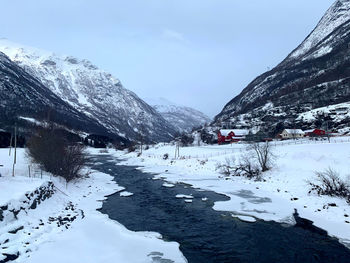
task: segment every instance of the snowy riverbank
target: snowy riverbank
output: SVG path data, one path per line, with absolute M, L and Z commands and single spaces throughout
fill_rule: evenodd
M 163 186 L 168 187 L 173 183 L 181 182 L 190 184 L 194 187 L 213 191 L 224 194 L 230 197 L 230 201 L 215 203 L 214 210 L 231 211 L 233 215 L 240 217 L 246 221 L 254 221 L 254 218 L 293 224 L 294 220 L 292 214 L 296 208 L 302 217 L 312 220 L 316 226 L 328 231 L 329 235 L 338 237 L 345 245 L 350 246 L 350 206 L 344 199 L 324 196 L 318 196 L 314 194 L 308 194 L 309 188 L 308 181 L 316 181 L 315 171 L 321 171 L 330 167 L 334 168 L 345 179 L 350 173 L 350 147 L 349 138 L 333 138 L 331 143 L 305 141 L 277 143 L 273 150 L 277 157 L 274 168 L 264 174 L 265 181 L 257 182 L 240 177 L 225 177 L 216 170 L 217 163 L 225 163 L 226 159 L 237 158 L 245 152 L 245 145 L 241 144 L 218 146 L 185 147 L 180 149 L 180 154 L 183 158 L 174 159 L 175 146 L 167 145 L 158 145 L 145 151 L 141 157 L 137 157 L 137 153 L 130 153 L 116 152 L 114 156 L 123 160 L 122 164 L 140 166 L 140 170 L 159 174 L 154 177 L 169 182 Z M 168 160 L 163 159 L 164 154 L 169 154 Z
M 52 180 L 55 186 L 55 193 L 49 198 L 43 201 L 34 209 L 21 210 L 16 216 L 4 224 L 0 226 L 0 261 L 6 259 L 7 255 L 11 255 L 16 262 L 36 263 L 45 262 L 107 262 L 153 262 L 159 259 L 170 259 L 176 262 L 186 262 L 176 242 L 164 242 L 157 233 L 141 232 L 131 232 L 117 222 L 112 220 L 96 210 L 102 206 L 102 200 L 109 195 L 124 189 L 115 183 L 112 176 L 94 171 L 89 177 L 75 183 L 70 183 L 67 188 L 64 183 L 54 178 Z M 42 178 L 29 178 L 28 166 L 29 162 L 25 157 L 24 149 L 19 149 L 16 170 L 16 176 L 12 178 L 12 159 L 8 155 L 8 149 L 0 149 L 0 164 L 4 165 L 0 170 L 0 205 L 10 205 L 22 200 L 26 200 L 25 193 L 29 194 L 34 191 L 40 186 L 50 181 L 50 176 L 45 173 Z

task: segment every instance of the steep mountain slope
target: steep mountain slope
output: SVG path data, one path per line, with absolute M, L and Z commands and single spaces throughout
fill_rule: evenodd
M 155 108 L 163 117 L 165 119 L 176 128 L 177 131 L 181 133 L 184 132 L 190 132 L 193 128 L 198 127 L 211 122 L 210 118 L 201 112 L 192 108 L 178 105 L 163 98 L 159 98 L 157 99 L 145 99 L 145 101 Z
M 137 139 L 139 131 L 141 127 L 147 134 L 146 138 L 151 141 L 166 141 L 172 138 L 174 131 L 173 127 L 166 122 L 155 110 L 138 97 L 132 92 L 124 88 L 120 82 L 110 74 L 99 69 L 90 62 L 86 60 L 82 60 L 69 56 L 60 56 L 53 53 L 33 48 L 23 46 L 1 39 L 0 42 L 0 50 L 6 54 L 27 72 L 39 80 L 54 93 L 76 110 L 86 115 L 107 129 L 110 133 L 130 139 Z
M 117 139 L 125 142 L 126 140 L 110 133 L 107 129 L 94 120 L 76 110 L 71 106 L 62 100 L 41 83 L 12 61 L 4 54 L 0 52 L 0 127 L 6 129 L 12 129 L 16 122 L 21 129 L 22 133 L 30 130 L 32 125 L 28 120 L 33 120 L 39 123 L 47 119 L 49 114 L 51 120 L 58 124 L 81 133 L 81 131 L 88 133 L 105 134 Z
M 304 122 L 299 115 L 313 109 L 350 101 L 350 0 L 338 0 L 332 5 L 312 32 L 287 58 L 272 70 L 261 75 L 252 82 L 237 96 L 229 102 L 215 119 L 216 125 L 226 121 L 231 125 L 249 127 L 255 126 L 271 130 L 270 125 L 276 125 L 281 121 L 284 126 L 319 126 L 324 120 L 330 120 L 331 125 L 338 127 L 349 125 L 350 120 L 345 114 L 343 119 L 336 116 L 324 116 L 324 112 L 320 112 L 320 116 L 312 121 Z

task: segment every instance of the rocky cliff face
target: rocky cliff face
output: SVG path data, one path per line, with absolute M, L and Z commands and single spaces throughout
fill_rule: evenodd
M 197 128 L 207 123 L 209 124 L 211 121 L 211 119 L 203 113 L 197 110 L 190 107 L 181 106 L 167 100 L 163 98 L 159 98 L 157 99 L 146 99 L 147 102 L 162 115 L 162 117 L 166 120 L 175 128 L 178 133 L 189 132 L 194 128 Z
M 268 128 L 279 123 L 285 126 L 320 126 L 323 120 L 329 120 L 333 127 L 341 127 L 350 125 L 350 108 L 343 110 L 342 117 L 336 114 L 332 116 L 326 114 L 327 106 L 339 104 L 343 109 L 343 102 L 350 102 L 350 0 L 338 0 L 332 5 L 312 32 L 289 56 L 276 67 L 258 77 L 252 82 L 237 96 L 229 102 L 215 119 L 216 124 L 227 122 L 235 126 Z M 304 119 L 303 115 L 308 112 L 320 108 L 319 115 L 314 118 Z
M 55 94 L 43 85 L 43 84 L 12 61 L 4 54 L 0 52 L 0 127 L 3 129 L 12 130 L 15 122 L 22 130 L 21 132 L 29 131 L 35 123 L 39 125 L 50 116 L 51 121 L 78 132 L 83 131 L 87 133 L 107 134 L 114 139 L 125 140 L 117 135 L 111 133 L 103 126 L 88 116 L 78 111 L 70 105 L 62 100 Z
M 114 78 L 111 74 L 101 70 L 87 60 L 81 60 L 74 57 L 57 55 L 53 53 L 19 45 L 3 39 L 0 42 L 0 50 L 7 55 L 30 75 L 35 77 L 38 80 L 53 93 L 77 112 L 86 116 L 103 127 L 111 134 L 133 140 L 137 140 L 141 128 L 149 141 L 166 141 L 171 139 L 175 131 L 171 125 L 167 122 L 150 106 L 142 100 L 134 93 L 124 88 L 118 79 Z

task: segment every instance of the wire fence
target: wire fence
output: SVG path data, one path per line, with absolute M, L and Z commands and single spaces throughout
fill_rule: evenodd
M 192 154 L 186 153 L 188 154 L 181 154 L 181 148 L 180 151 L 180 157 L 176 158 L 174 157 L 172 158 L 170 153 L 158 154 L 145 154 L 146 158 L 159 159 L 165 159 L 165 154 L 169 155 L 167 159 L 173 160 L 196 159 L 206 159 L 223 156 L 237 153 L 245 150 L 245 147 L 242 145 L 248 145 L 248 143 L 241 143 L 236 145 L 239 145 L 243 147 L 235 147 L 231 149 L 226 149 L 218 151 L 214 151 L 209 153 L 197 154 L 199 153 Z M 292 145 L 297 145 L 318 144 L 341 143 L 350 143 L 350 137 L 330 137 L 329 140 L 327 138 L 323 139 L 318 138 L 312 139 L 297 139 L 277 141 L 277 140 L 270 142 L 273 146 L 278 147 Z M 210 148 L 205 148 L 206 150 L 210 150 Z M 175 152 L 175 146 L 174 149 Z

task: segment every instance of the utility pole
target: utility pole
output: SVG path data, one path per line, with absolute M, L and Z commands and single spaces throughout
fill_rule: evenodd
M 10 145 L 9 152 L 9 156 L 11 156 L 12 142 L 13 138 L 13 134 L 11 132 Z
M 180 147 L 179 146 L 180 142 L 178 141 L 176 141 L 175 146 L 176 144 L 175 153 L 175 159 L 180 157 L 179 150 Z
M 14 145 L 14 155 L 13 170 L 12 175 L 14 178 L 15 174 L 15 171 L 16 157 L 17 141 L 17 124 L 15 124 L 15 130 Z
M 146 132 L 145 123 L 144 125 L 145 119 L 145 117 L 144 112 L 140 112 L 138 116 L 138 127 L 140 135 L 140 154 L 142 155 L 144 141 L 144 137 Z
M 329 128 L 329 122 L 327 119 L 326 124 L 326 131 L 329 144 L 330 143 L 330 139 Z

